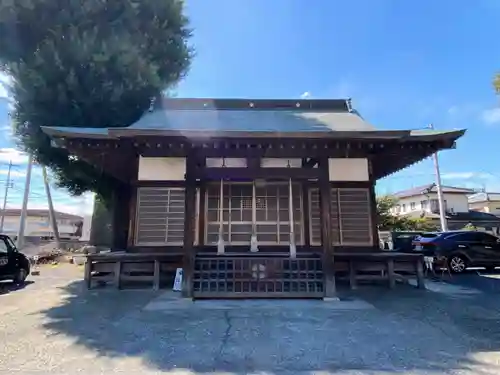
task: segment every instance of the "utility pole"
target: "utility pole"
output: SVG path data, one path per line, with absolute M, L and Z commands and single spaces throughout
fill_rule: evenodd
M 24 237 L 25 225 L 27 213 L 27 209 L 30 189 L 31 175 L 33 163 L 33 159 L 31 153 L 29 156 L 27 169 L 25 187 L 21 214 L 19 228 L 17 236 L 17 245 L 18 249 L 22 249 L 24 242 Z
M 4 197 L 0 222 L 0 233 L 3 233 L 5 215 L 6 205 L 8 196 L 8 192 L 10 185 L 10 180 L 12 165 L 12 161 L 10 161 L 9 164 L 8 168 L 7 179 L 5 187 Z
M 442 231 L 448 231 L 447 225 L 446 214 L 445 209 L 446 209 L 442 190 L 441 179 L 439 164 L 438 155 L 438 151 L 433 154 L 435 172 L 436 180 L 436 185 L 438 198 L 440 221 Z M 433 123 L 429 125 L 429 129 L 434 129 Z
M 60 241 L 57 223 L 57 218 L 56 218 L 51 195 L 50 188 L 48 181 L 47 174 L 45 166 L 42 166 L 42 171 L 45 188 L 48 202 L 49 216 L 49 218 L 54 236 L 57 248 L 60 248 Z

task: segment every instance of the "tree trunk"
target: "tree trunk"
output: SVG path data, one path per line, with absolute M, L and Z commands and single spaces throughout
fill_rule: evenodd
M 96 195 L 95 199 L 94 210 L 92 217 L 92 221 L 90 235 L 90 239 L 89 244 L 95 246 L 110 247 L 112 239 L 112 214 L 111 209 L 109 209 L 100 196 Z

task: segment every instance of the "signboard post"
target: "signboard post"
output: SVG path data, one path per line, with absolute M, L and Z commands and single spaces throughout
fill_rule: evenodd
M 176 270 L 176 274 L 173 287 L 173 291 L 182 291 L 182 285 L 183 269 L 181 268 L 177 268 Z

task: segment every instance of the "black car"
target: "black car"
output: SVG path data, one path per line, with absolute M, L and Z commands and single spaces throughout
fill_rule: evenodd
M 464 272 L 466 268 L 474 266 L 481 267 L 491 270 L 500 265 L 500 238 L 484 232 L 468 231 L 450 231 L 448 232 L 425 233 L 415 238 L 412 243 L 414 251 L 422 252 L 426 256 L 441 257 L 445 257 L 448 263 L 449 268 L 452 272 L 459 273 Z
M 15 245 L 8 235 L 0 235 L 0 281 L 11 280 L 18 285 L 24 283 L 30 272 L 30 263 L 28 258 L 23 254 L 18 251 Z

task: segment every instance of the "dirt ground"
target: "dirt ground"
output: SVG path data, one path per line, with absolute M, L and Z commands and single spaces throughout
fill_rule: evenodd
M 410 286 L 399 285 L 393 292 L 383 287 L 362 287 L 355 293 L 340 291 L 341 302 L 305 301 L 218 301 L 192 302 L 181 299 L 173 292 L 142 290 L 84 289 L 82 280 L 83 270 L 73 265 L 61 264 L 56 267 L 42 265 L 40 276 L 32 276 L 29 284 L 18 290 L 8 285 L 0 285 L 0 374 L 158 374 L 162 373 L 191 374 L 223 373 L 228 374 L 475 374 L 500 374 L 500 305 L 498 294 L 434 288 L 430 291 L 420 291 Z

